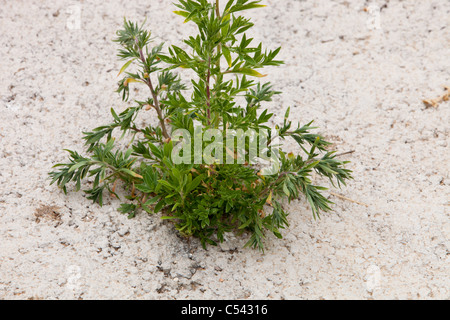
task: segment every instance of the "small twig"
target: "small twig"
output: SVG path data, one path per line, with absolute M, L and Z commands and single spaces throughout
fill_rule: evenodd
M 368 207 L 370 206 L 366 204 L 358 201 L 353 200 L 344 196 L 337 194 L 333 192 L 328 192 L 332 195 L 342 199 L 345 200 L 361 205 Z
M 130 127 L 129 129 L 134 131 L 138 133 L 142 133 L 143 131 L 142 130 L 135 127 Z
M 269 184 L 264 190 L 259 193 L 260 197 L 264 196 L 267 192 L 271 190 L 273 186 L 282 181 L 283 177 L 289 174 L 297 175 L 298 174 L 294 172 L 282 172 L 281 174 L 280 172 L 278 179 Z
M 208 71 L 206 81 L 206 86 L 207 102 L 206 100 L 207 106 L 207 113 L 208 125 L 210 125 L 211 115 L 211 102 L 210 104 L 211 97 L 210 86 L 211 68 L 211 57 L 209 57 L 208 64 Z
M 221 19 L 220 15 L 219 0 L 216 0 L 216 5 L 215 10 L 216 8 L 216 14 L 217 18 Z
M 152 84 L 152 82 L 150 76 L 148 78 L 144 80 L 147 85 L 149 88 L 152 95 L 155 111 L 156 109 L 157 113 L 161 125 L 162 133 L 164 137 L 164 138 L 169 139 L 170 137 L 167 130 L 166 126 L 165 126 L 163 114 L 158 100 L 157 94 Z M 141 47 L 139 47 L 138 40 L 136 37 L 136 43 L 138 47 L 139 51 L 140 58 L 144 66 L 145 71 L 149 74 L 150 73 L 147 67 L 146 60 Z
M 448 101 L 450 98 L 450 87 L 446 86 L 444 86 L 444 88 L 446 91 L 446 93 L 436 99 L 427 100 L 423 100 L 423 102 L 427 108 L 433 107 L 436 108 L 439 104 L 440 103 L 444 101 Z
M 345 152 L 343 153 L 337 154 L 334 156 L 339 157 L 345 155 L 354 153 L 355 151 L 356 153 L 356 150 L 352 150 L 350 151 Z

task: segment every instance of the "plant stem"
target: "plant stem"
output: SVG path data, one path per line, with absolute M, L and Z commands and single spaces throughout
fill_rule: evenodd
M 214 48 L 210 48 L 210 50 L 208 60 L 208 68 L 206 80 L 206 86 L 207 102 L 206 100 L 207 108 L 206 112 L 207 114 L 207 122 L 208 126 L 211 125 L 211 70 L 211 57 L 213 54 Z M 215 0 L 215 12 L 218 19 L 221 20 L 220 15 L 219 0 Z M 218 44 L 217 48 L 217 52 L 218 56 L 220 56 L 221 48 L 221 44 Z M 220 57 L 215 65 L 218 67 L 219 73 L 219 77 L 220 75 Z M 219 121 L 220 121 L 218 116 L 217 118 L 217 122 L 216 126 L 218 126 Z M 218 80 L 217 78 L 216 81 Z
M 164 122 L 164 118 L 159 103 L 158 98 L 152 84 L 150 77 L 148 78 L 147 79 L 147 83 L 152 94 L 152 95 L 154 102 L 155 110 L 157 111 L 158 117 L 159 120 L 161 125 L 163 136 L 167 139 L 171 138 L 170 137 L 167 131 L 167 129 Z
M 277 180 L 269 184 L 259 195 L 261 197 L 265 196 L 265 195 L 268 191 L 272 190 L 273 186 L 277 184 L 282 181 L 283 178 L 288 174 L 297 174 L 294 172 L 281 172 Z
M 216 15 L 219 19 L 221 18 L 220 15 L 219 0 L 216 0 L 216 9 L 215 7 L 216 11 Z
M 211 96 L 210 87 L 211 69 L 211 57 L 209 57 L 208 62 L 208 70 L 206 82 L 206 86 L 207 102 L 207 113 L 208 125 L 210 125 L 211 115 L 211 102 L 210 104 Z
M 221 82 L 222 80 L 221 70 L 220 57 L 222 49 L 222 46 L 220 42 L 217 47 L 217 53 L 219 57 L 219 58 L 216 65 L 219 72 L 216 79 L 216 82 Z M 216 0 L 216 4 L 215 6 L 217 19 L 222 20 L 220 12 L 219 1 L 220 0 Z M 220 117 L 218 115 L 217 117 L 215 127 L 218 128 L 219 126 L 220 121 Z
M 361 205 L 368 207 L 370 206 L 366 204 L 358 201 L 354 200 L 351 199 L 336 193 L 330 191 L 329 193 L 332 195 L 342 199 L 345 200 Z
M 169 139 L 170 137 L 164 122 L 164 118 L 161 110 L 156 92 L 154 89 L 150 76 L 150 73 L 148 69 L 144 55 L 141 47 L 138 46 L 139 50 L 140 58 L 144 65 L 145 72 L 149 75 L 144 81 L 148 86 L 151 92 L 155 109 L 157 112 L 158 118 L 160 122 L 164 138 Z M 136 37 L 136 44 L 138 44 L 138 40 Z

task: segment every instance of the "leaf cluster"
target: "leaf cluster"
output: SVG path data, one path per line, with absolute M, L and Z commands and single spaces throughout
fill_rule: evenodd
M 83 179 L 90 179 L 90 187 L 85 190 L 88 198 L 102 205 L 104 192 L 124 200 L 118 210 L 132 218 L 140 211 L 161 214 L 162 218 L 172 221 L 181 235 L 198 237 L 204 246 L 223 241 L 227 232 L 250 233 L 247 245 L 263 251 L 266 233 L 270 232 L 282 239 L 282 229 L 288 227 L 288 214 L 283 208 L 284 202 L 304 197 L 308 201 L 315 218 L 330 210 L 331 202 L 321 193 L 327 189 L 312 182 L 313 173 L 328 178 L 333 186 L 340 187 L 352 178 L 351 171 L 345 168 L 347 162 L 339 160 L 334 152 L 328 151 L 329 143 L 320 135 L 315 133 L 311 123 L 294 126 L 289 119 L 289 107 L 286 112 L 284 122 L 271 129 L 269 125 L 272 115 L 261 106 L 282 92 L 274 90 L 271 83 L 257 81 L 265 76 L 259 71 L 266 66 L 280 66 L 283 62 L 277 59 L 280 49 L 268 50 L 261 43 L 255 44 L 247 32 L 254 26 L 250 19 L 240 15 L 242 11 L 264 7 L 260 1 L 229 0 L 221 12 L 218 1 L 196 0 L 178 0 L 175 13 L 198 27 L 198 33 L 187 38 L 179 45 L 171 45 L 165 53 L 163 44 L 153 45 L 151 34 L 142 26 L 126 20 L 115 41 L 120 45 L 118 57 L 125 62 L 119 73 L 118 92 L 125 102 L 130 99 L 130 86 L 141 85 L 148 88 L 150 97 L 145 101 L 134 101 L 135 105 L 119 113 L 111 109 L 112 122 L 83 133 L 88 156 L 69 150 L 69 162 L 55 165 L 55 170 L 50 173 L 51 181 L 67 192 L 67 183 L 74 182 L 76 191 L 80 190 Z M 175 163 L 172 152 L 183 142 L 172 139 L 172 131 L 183 128 L 193 137 L 199 134 L 195 129 L 195 124 L 201 125 L 201 136 L 208 130 L 215 129 L 225 134 L 228 130 L 269 130 L 268 147 L 276 140 L 295 139 L 303 153 L 295 155 L 279 149 L 280 168 L 275 174 L 264 175 L 257 164 L 252 163 L 248 153 L 244 163 L 204 162 Z M 135 120 L 139 114 L 156 117 L 159 125 L 139 127 Z M 121 139 L 129 137 L 128 149 L 124 150 L 117 146 L 113 133 L 117 129 L 122 132 Z M 190 69 L 196 74 L 196 78 L 182 81 L 182 69 Z M 223 143 L 223 155 L 237 159 L 237 153 L 229 150 Z M 246 138 L 244 152 L 248 151 L 250 140 Z M 207 144 L 205 140 L 202 144 L 203 155 Z M 187 88 L 193 89 L 189 97 L 186 93 Z M 218 160 L 216 152 L 211 158 Z M 119 184 L 123 191 L 118 193 Z

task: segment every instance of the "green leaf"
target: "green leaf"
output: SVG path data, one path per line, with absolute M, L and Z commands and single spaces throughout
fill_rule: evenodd
M 285 117 L 284 117 L 286 121 L 289 117 L 290 111 L 290 107 L 288 107 L 285 114 Z
M 148 143 L 148 144 L 153 155 L 155 155 L 157 158 L 162 159 L 163 157 L 163 155 L 161 151 L 158 147 L 151 143 Z
M 175 187 L 171 184 L 168 182 L 164 180 L 158 180 L 158 182 L 159 184 L 164 186 L 171 190 L 175 190 L 177 188 Z
M 121 76 L 119 75 L 121 74 L 131 65 L 134 60 L 133 58 L 131 61 L 130 59 L 127 63 L 126 62 L 123 66 L 120 70 L 120 71 L 117 76 Z
M 128 169 L 124 168 L 123 168 L 118 171 L 120 171 L 125 173 L 131 176 L 137 178 L 142 179 L 144 178 L 140 175 Z
M 238 4 L 237 4 L 229 9 L 227 13 L 232 13 L 251 9 L 267 7 L 264 5 L 257 4 L 261 1 L 255 1 L 250 3 L 246 5 L 239 4 L 239 2 L 238 0 Z
M 248 227 L 253 221 L 253 219 L 249 218 L 248 219 L 246 222 L 239 226 L 239 229 L 244 229 Z
M 223 46 L 222 49 L 223 54 L 227 62 L 229 67 L 231 68 L 232 64 L 232 59 L 230 51 L 228 47 L 227 46 Z
M 227 12 L 229 9 L 233 4 L 235 0 L 229 0 L 226 5 L 224 11 L 225 12 Z
M 120 119 L 113 108 L 110 109 L 112 116 L 113 114 L 114 119 L 119 122 L 120 120 Z
M 157 202 L 160 198 L 159 196 L 156 196 L 146 201 L 145 204 L 147 206 L 151 205 Z
M 105 155 L 106 154 L 110 152 L 113 149 L 115 140 L 116 139 L 112 138 L 108 140 L 103 151 Z
M 230 71 L 226 72 L 229 73 L 235 73 L 247 75 L 255 77 L 265 77 L 268 75 L 264 75 L 253 69 L 249 68 L 241 68 L 239 69 L 234 69 Z
M 303 196 L 311 207 L 314 218 L 329 210 L 332 202 L 321 194 L 326 188 L 312 185 L 313 178 L 329 178 L 333 187 L 345 185 L 345 180 L 352 178 L 350 170 L 343 168 L 347 161 L 339 161 L 327 148 L 330 144 L 317 134 L 311 133 L 311 123 L 295 128 L 288 119 L 291 109 L 287 108 L 282 123 L 276 125 L 276 131 L 271 131 L 267 124 L 273 115 L 263 108 L 265 102 L 271 102 L 274 95 L 279 94 L 270 83 L 262 83 L 253 78 L 265 77 L 261 68 L 268 66 L 278 66 L 284 62 L 276 60 L 281 48 L 263 49 L 263 43 L 254 44 L 247 31 L 254 26 L 250 19 L 236 13 L 245 10 L 264 7 L 259 0 L 224 0 L 225 10 L 217 15 L 215 11 L 218 0 L 178 0 L 174 13 L 183 17 L 184 22 L 192 21 L 197 25 L 196 32 L 180 42 L 188 48 L 171 46 L 164 55 L 161 44 L 153 47 L 151 33 L 138 24 L 125 20 L 123 28 L 117 32 L 116 42 L 120 45 L 118 56 L 122 60 L 117 91 L 125 102 L 135 90 L 129 90 L 132 82 L 144 82 L 150 91 L 145 101 L 135 101 L 138 105 L 134 107 L 127 106 L 120 114 L 111 108 L 112 122 L 83 133 L 88 155 L 84 158 L 74 151 L 70 151 L 69 161 L 54 166 L 54 171 L 49 173 L 52 182 L 66 193 L 69 183 L 73 183 L 76 190 L 81 190 L 83 178 L 90 177 L 93 181 L 86 193 L 88 198 L 103 205 L 103 191 L 116 196 L 116 181 L 127 192 L 124 196 L 130 203 L 120 205 L 119 211 L 132 218 L 140 208 L 151 214 L 164 211 L 162 219 L 174 220 L 174 228 L 183 235 L 198 237 L 203 245 L 216 244 L 213 239 L 224 241 L 224 233 L 249 231 L 251 237 L 245 245 L 264 251 L 264 241 L 267 231 L 282 239 L 281 230 L 289 226 L 287 219 L 288 213 L 283 210 L 281 203 Z M 277 134 L 283 139 L 292 136 L 306 155 L 280 151 L 280 173 L 264 177 L 252 163 L 253 159 L 248 159 L 249 164 L 177 164 L 172 158 L 172 149 L 192 140 L 170 141 L 170 133 L 178 129 L 185 129 L 194 139 L 205 132 L 195 130 L 198 123 L 204 128 L 239 130 L 266 130 L 270 132 L 265 142 Z M 189 69 L 185 83 L 193 83 L 192 90 L 184 96 L 183 90 L 187 89 L 178 75 L 169 71 L 180 67 Z M 115 129 L 121 129 L 122 138 L 130 137 L 129 141 L 117 145 L 112 137 Z M 247 149 L 255 139 L 245 135 L 241 141 Z M 137 114 L 144 109 L 153 109 L 142 120 Z M 197 152 L 195 142 L 192 149 L 182 149 L 183 155 L 189 151 Z M 157 116 L 155 124 L 149 124 L 148 117 Z M 136 120 L 146 125 L 138 129 Z M 132 63 L 135 71 L 129 71 Z M 201 149 L 207 144 L 199 144 Z M 242 154 L 249 158 L 245 150 Z
M 284 183 L 282 189 L 283 187 L 283 191 L 289 198 L 291 194 L 288 188 L 287 187 L 286 183 Z
M 164 199 L 160 201 L 160 203 L 159 201 L 155 207 L 154 212 L 157 213 L 165 206 L 165 201 Z
M 164 220 L 169 220 L 180 219 L 178 217 L 168 216 L 162 216 L 161 219 Z
M 68 171 L 68 173 L 70 173 L 78 169 L 83 166 L 84 166 L 89 162 L 87 161 L 82 161 L 72 166 L 71 167 Z
M 135 188 L 140 191 L 144 193 L 151 193 L 153 190 L 148 187 L 149 186 L 142 184 L 138 184 L 140 185 L 135 185 Z
M 311 163 L 302 169 L 304 170 L 308 170 L 313 168 L 317 166 L 320 162 L 320 160 L 316 160 L 318 161 L 315 161 Z
M 134 204 L 129 204 L 123 203 L 123 205 L 122 203 L 118 209 L 118 211 L 125 214 L 129 213 L 137 208 L 136 207 Z
M 124 157 L 124 159 L 128 159 L 131 155 L 133 151 L 133 149 L 128 149 L 125 154 Z
M 187 18 L 189 16 L 189 12 L 183 11 L 174 11 L 172 12 L 185 18 Z
M 189 184 L 186 188 L 185 192 L 188 194 L 189 193 L 193 190 L 195 190 L 202 181 L 204 177 L 204 175 L 201 175 L 197 177 L 191 182 Z

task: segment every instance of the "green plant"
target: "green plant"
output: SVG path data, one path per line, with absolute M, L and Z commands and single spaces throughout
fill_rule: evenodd
M 148 87 L 150 96 L 146 101 L 135 101 L 135 106 L 118 113 L 111 108 L 112 123 L 83 133 L 89 156 L 85 157 L 74 151 L 66 150 L 70 153 L 69 162 L 55 165 L 56 171 L 50 172 L 51 180 L 66 192 L 68 182 L 75 182 L 76 191 L 80 190 L 82 180 L 88 177 L 92 180 L 91 189 L 84 190 L 90 199 L 102 205 L 105 191 L 118 197 L 118 184 L 126 191 L 125 201 L 118 210 L 132 218 L 140 209 L 150 213 L 163 212 L 162 219 L 171 219 L 181 234 L 199 238 L 203 246 L 223 241 L 225 232 L 250 232 L 251 236 L 246 245 L 263 250 L 263 240 L 268 230 L 281 239 L 281 229 L 288 226 L 287 212 L 283 209 L 283 200 L 291 201 L 303 195 L 309 203 L 315 219 L 321 212 L 329 211 L 331 202 L 320 193 L 326 188 L 313 184 L 311 177 L 313 172 L 330 179 L 333 186 L 339 187 L 351 178 L 351 171 L 344 168 L 345 161 L 338 160 L 334 152 L 326 151 L 329 144 L 318 134 L 312 133 L 312 122 L 302 125 L 293 126 L 287 109 L 283 123 L 271 129 L 268 124 L 272 116 L 267 110 L 261 110 L 261 105 L 280 92 L 273 90 L 271 83 L 261 83 L 254 80 L 263 76 L 258 70 L 266 66 L 278 66 L 284 62 L 275 59 L 281 48 L 267 51 L 261 45 L 251 46 L 252 40 L 246 33 L 253 25 L 250 20 L 237 14 L 244 10 L 263 7 L 259 1 L 229 0 L 222 12 L 219 7 L 219 0 L 212 3 L 206 0 L 179 0 L 175 13 L 198 26 L 198 34 L 183 41 L 184 48 L 173 45 L 163 54 L 163 44 L 151 47 L 150 33 L 137 24 L 125 20 L 124 28 L 118 31 L 116 41 L 121 47 L 118 56 L 126 62 L 119 73 L 124 75 L 118 86 L 118 92 L 125 101 L 129 99 L 130 85 L 136 83 Z M 191 69 L 197 76 L 191 80 L 191 98 L 186 97 L 187 88 L 173 71 L 178 68 Z M 138 127 L 135 122 L 137 115 L 154 109 L 158 122 L 157 126 Z M 277 159 L 276 166 L 265 172 L 252 155 L 252 141 L 258 141 L 255 151 L 258 156 L 264 151 L 265 159 Z M 286 153 L 274 142 L 293 137 L 303 150 L 302 154 Z M 129 149 L 117 147 L 114 136 L 114 130 L 122 130 L 122 137 L 130 136 Z M 237 141 L 228 135 L 232 130 L 253 133 Z M 180 131 L 189 135 L 175 138 L 174 133 Z M 133 73 L 126 70 L 132 65 L 138 70 Z M 183 161 L 175 161 L 178 154 Z

